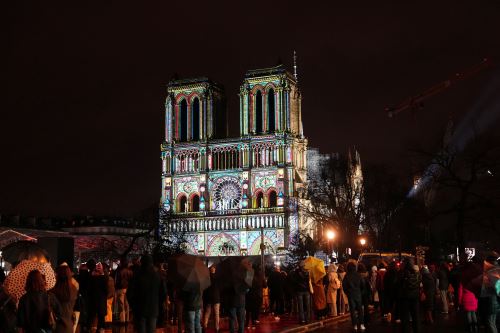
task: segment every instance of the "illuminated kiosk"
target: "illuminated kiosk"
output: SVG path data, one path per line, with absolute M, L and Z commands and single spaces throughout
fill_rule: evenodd
M 162 170 L 162 194 L 161 201 L 164 212 L 169 212 L 171 218 L 165 220 L 162 227 L 175 232 L 182 232 L 187 240 L 188 252 L 209 257 L 236 255 L 260 255 L 261 234 L 266 246 L 266 254 L 282 256 L 287 249 L 291 235 L 307 223 L 298 208 L 306 193 L 306 158 L 307 140 L 303 134 L 301 114 L 301 96 L 296 75 L 286 71 L 283 65 L 275 67 L 248 71 L 240 88 L 240 137 L 228 138 L 227 114 L 222 87 L 206 78 L 175 80 L 168 83 L 165 114 L 165 140 L 161 146 Z

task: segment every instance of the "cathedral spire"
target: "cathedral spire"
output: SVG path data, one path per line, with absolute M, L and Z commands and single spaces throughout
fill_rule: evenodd
M 297 68 L 297 57 L 296 52 L 294 49 L 293 60 L 294 76 L 295 79 L 298 84 Z

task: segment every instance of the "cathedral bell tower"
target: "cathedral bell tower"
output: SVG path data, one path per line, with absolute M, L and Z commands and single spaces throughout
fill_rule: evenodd
M 165 108 L 165 141 L 168 143 L 176 142 L 203 141 L 213 138 L 219 138 L 226 137 L 228 133 L 227 116 L 222 86 L 212 82 L 206 78 L 174 80 L 169 83 L 167 89 L 167 96 Z
M 274 67 L 248 71 L 240 88 L 240 136 L 272 134 L 275 133 L 287 133 L 299 138 L 303 138 L 303 134 L 301 112 L 301 95 L 296 76 L 285 70 L 284 65 L 279 65 Z

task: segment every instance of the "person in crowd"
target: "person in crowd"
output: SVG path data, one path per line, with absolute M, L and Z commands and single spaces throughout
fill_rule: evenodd
M 449 267 L 448 263 L 444 262 L 443 262 L 437 274 L 439 291 L 440 296 L 442 304 L 442 313 L 444 314 L 448 314 L 449 310 L 448 294 L 449 282 Z
M 380 262 L 382 263 L 379 263 L 377 272 L 376 277 L 376 289 L 378 294 L 381 311 L 382 317 L 384 319 L 388 318 L 387 317 L 387 309 L 385 299 L 384 282 L 384 278 L 385 274 L 387 271 L 385 262 Z
M 347 296 L 343 289 L 342 282 L 346 274 L 345 268 L 343 264 L 339 264 L 337 272 L 340 280 L 341 282 L 341 287 L 339 290 L 338 294 L 339 314 L 342 315 L 347 312 L 349 311 L 349 306 Z
M 89 311 L 89 315 L 87 319 L 87 327 L 91 328 L 96 316 L 97 316 L 97 331 L 104 332 L 105 328 L 105 318 L 107 311 L 108 282 L 108 276 L 105 275 L 103 266 L 101 263 L 97 263 L 94 270 L 92 272 L 90 280 L 89 293 L 89 305 L 88 307 Z
M 414 333 L 418 333 L 420 325 L 419 310 L 420 282 L 421 283 L 418 266 L 413 264 L 412 259 L 406 259 L 403 265 L 403 268 L 400 273 L 399 286 L 399 294 L 401 303 L 402 333 L 410 332 L 410 322 L 413 332 Z
M 486 327 L 486 331 L 489 333 L 498 333 L 497 318 L 500 311 L 500 280 L 492 281 L 491 272 L 498 270 L 498 266 L 497 257 L 491 255 L 486 257 L 484 264 L 485 268 L 485 272 L 483 274 L 483 284 L 480 293 L 478 310 Z
M 293 282 L 296 292 L 296 296 L 298 308 L 299 319 L 299 323 L 302 324 L 309 323 L 310 319 L 309 317 L 310 301 L 311 296 L 310 291 L 309 283 L 310 279 L 309 272 L 305 268 L 305 263 L 303 260 L 299 262 L 299 267 L 293 272 L 292 277 Z
M 374 265 L 371 269 L 369 276 L 369 281 L 371 293 L 371 297 L 370 302 L 374 306 L 374 310 L 378 308 L 380 304 L 379 294 L 377 288 L 377 282 L 376 284 L 377 278 L 378 273 L 377 275 L 378 268 Z
M 347 263 L 347 273 L 342 281 L 343 289 L 347 296 L 350 310 L 352 323 L 354 330 L 358 330 L 364 331 L 365 327 L 363 323 L 364 316 L 362 303 L 363 285 L 361 277 L 356 270 L 356 265 L 352 262 Z
M 452 266 L 451 267 L 449 275 L 449 281 L 451 286 L 453 290 L 452 298 L 454 307 L 458 312 L 459 308 L 459 300 L 458 302 L 459 296 L 458 298 L 460 283 L 461 271 L 461 267 L 458 262 L 454 262 Z
M 384 295 L 386 307 L 386 318 L 387 322 L 399 320 L 399 314 L 396 307 L 396 303 L 398 292 L 398 266 L 396 262 L 392 261 L 389 265 L 386 273 L 385 273 L 383 281 Z
M 337 266 L 333 263 L 328 266 L 328 280 L 327 297 L 327 301 L 329 308 L 329 316 L 337 316 L 337 292 L 341 287 L 341 283 L 339 277 L 337 273 Z
M 471 291 L 466 288 L 460 283 L 458 289 L 458 296 L 457 300 L 460 307 L 464 312 L 466 319 L 467 329 L 469 333 L 478 333 L 478 323 L 477 316 L 478 304 L 478 300 L 472 291 Z
M 153 265 L 153 260 L 150 255 L 146 254 L 141 257 L 140 267 L 130 282 L 127 292 L 127 299 L 131 307 L 136 325 L 139 333 L 154 333 L 156 329 L 156 325 L 159 309 L 159 299 L 166 296 L 165 286 L 161 282 L 160 274 L 155 269 Z
M 90 286 L 90 282 L 91 274 L 86 263 L 80 265 L 76 279 L 79 285 L 79 297 L 76 302 L 74 311 L 79 313 L 78 320 L 80 324 L 80 332 L 85 333 L 90 332 L 90 327 L 88 326 L 89 304 L 90 299 L 89 296 Z
M 130 322 L 130 311 L 128 302 L 126 297 L 126 293 L 129 283 L 133 276 L 133 272 L 128 266 L 128 261 L 126 256 L 124 256 L 120 259 L 120 263 L 115 273 L 115 277 L 116 283 L 115 287 L 116 291 L 116 300 L 118 315 L 119 323 L 124 324 Z
M 203 296 L 204 311 L 203 324 L 203 329 L 206 331 L 210 317 L 213 311 L 214 317 L 214 324 L 216 333 L 219 333 L 220 327 L 220 302 L 221 304 L 219 285 L 216 276 L 216 266 L 212 265 L 210 268 L 210 275 L 211 285 L 204 291 Z
M 243 333 L 245 328 L 245 313 L 246 293 L 250 287 L 242 280 L 240 281 L 235 281 L 235 284 L 231 287 L 225 290 L 225 295 L 227 298 L 227 304 L 229 312 L 229 325 L 230 333 L 235 333 L 236 324 L 238 327 L 238 333 Z
M 78 289 L 73 282 L 72 274 L 70 268 L 66 265 L 61 265 L 56 270 L 56 285 L 50 291 L 57 299 L 60 305 L 60 317 L 58 318 L 55 332 L 60 333 L 73 333 L 74 323 L 76 319 L 73 312 L 78 293 Z
M 362 294 L 363 318 L 363 322 L 366 327 L 369 321 L 369 311 L 368 309 L 372 295 L 371 293 L 371 289 L 369 277 L 366 267 L 363 263 L 359 263 L 357 270 L 361 278 L 362 289 Z
M 113 307 L 115 291 L 115 281 L 111 274 L 109 265 L 102 263 L 104 274 L 106 276 L 107 282 L 107 292 L 106 309 L 105 324 L 108 328 L 112 325 L 113 317 Z
M 167 316 L 167 297 L 168 293 L 167 284 L 167 273 L 166 266 L 160 262 L 160 258 L 156 258 L 154 265 L 160 276 L 161 285 L 161 290 L 165 290 L 165 293 L 158 295 L 159 299 L 159 313 L 157 319 L 157 328 L 164 328 Z
M 274 319 L 278 321 L 280 317 L 284 312 L 284 277 L 281 271 L 280 266 L 276 265 L 273 272 L 269 276 L 268 282 L 270 297 L 270 307 L 274 314 Z
M 202 299 L 202 295 L 200 290 L 188 290 L 190 291 L 181 290 L 181 296 L 183 304 L 184 314 L 184 321 L 186 333 L 201 333 L 201 313 Z
M 325 290 L 322 278 L 321 280 L 315 281 L 311 281 L 313 292 L 312 296 L 313 300 L 313 305 L 315 313 L 317 319 L 322 320 L 326 314 L 327 310 L 327 306 Z
M 422 292 L 423 296 L 421 298 L 423 303 L 424 315 L 424 322 L 431 325 L 434 321 L 433 316 L 435 306 L 436 284 L 436 279 L 434 275 L 429 270 L 428 266 L 424 265 L 421 272 L 422 286 Z
M 8 294 L 3 286 L 6 277 L 5 273 L 0 266 L 0 333 L 17 333 L 16 325 L 16 321 L 17 311 L 16 304 L 13 298 Z
M 251 287 L 248 292 L 246 296 L 246 327 L 250 328 L 254 327 L 260 323 L 259 318 L 260 310 L 262 305 L 263 293 L 263 288 L 266 284 L 263 273 L 260 269 L 260 267 L 256 267 L 254 270 L 254 276 Z
M 46 285 L 45 279 L 39 270 L 33 270 L 28 274 L 25 287 L 26 293 L 21 298 L 19 302 L 17 316 L 17 326 L 21 329 L 23 333 L 31 333 L 52 332 L 56 327 L 57 318 L 61 318 L 61 307 L 54 294 L 45 291 Z

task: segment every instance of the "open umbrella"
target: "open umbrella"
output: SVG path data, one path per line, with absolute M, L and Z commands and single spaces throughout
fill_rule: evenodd
M 36 242 L 23 240 L 9 244 L 2 249 L 2 256 L 4 260 L 12 264 L 19 262 L 23 260 L 28 260 L 35 259 L 44 262 L 48 260 L 48 253 L 39 245 Z
M 251 261 L 246 257 L 238 257 L 229 257 L 217 265 L 216 276 L 222 287 L 235 286 L 243 283 L 247 286 L 251 288 L 253 280 L 254 272 Z
M 484 267 L 483 284 L 481 292 L 481 296 L 492 296 L 494 295 L 500 297 L 500 267 L 492 260 L 484 260 Z M 497 253 L 495 259 L 499 257 Z
M 307 271 L 308 269 L 312 282 L 316 282 L 323 278 L 326 274 L 326 273 L 323 260 L 313 257 L 308 257 L 304 260 L 305 268 Z
M 467 289 L 473 293 L 478 299 L 480 296 L 483 280 L 483 266 L 481 263 L 467 262 L 461 272 L 461 277 L 460 281 L 465 289 Z
M 16 303 L 25 293 L 25 286 L 28 274 L 34 270 L 39 270 L 45 278 L 46 282 L 46 290 L 50 290 L 55 286 L 56 280 L 54 271 L 49 263 L 43 263 L 35 261 L 29 260 L 23 260 L 11 271 L 4 282 L 4 286 L 7 291 L 12 297 L 16 299 Z
M 194 291 L 198 290 L 202 291 L 206 289 L 210 286 L 210 274 L 207 267 L 199 257 L 193 255 L 181 254 L 170 258 L 168 262 L 168 273 L 167 271 L 168 280 L 174 283 L 179 288 L 185 291 Z

